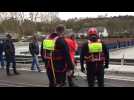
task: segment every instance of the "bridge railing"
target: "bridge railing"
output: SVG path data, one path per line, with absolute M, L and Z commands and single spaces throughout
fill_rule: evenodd
M 124 40 L 120 41 L 116 40 L 107 40 L 103 42 L 106 44 L 106 45 L 109 51 L 111 51 L 121 49 L 123 48 L 134 47 L 134 40 L 132 39 L 128 40 Z M 81 47 L 81 45 L 79 45 L 78 51 L 75 53 L 78 55 L 80 55 Z
M 124 48 L 133 47 L 134 45 L 134 40 L 129 40 L 131 41 L 123 42 L 118 42 L 117 44 L 117 42 L 109 44 L 107 44 L 108 49 L 111 51 L 111 50 L 115 50 Z M 19 63 L 27 64 L 32 63 L 32 57 L 30 56 L 28 50 L 27 52 L 23 52 L 22 51 L 23 55 L 16 55 L 16 62 Z M 125 58 L 121 59 L 112 59 L 111 57 L 110 62 L 112 64 L 117 64 L 121 65 L 123 61 L 124 66 L 125 65 L 134 65 L 134 59 L 123 59 Z M 79 56 L 81 48 L 79 47 L 78 51 L 77 52 L 75 57 L 78 63 L 79 61 L 80 63 L 80 56 Z M 39 57 L 39 62 L 42 63 L 43 63 L 40 55 Z
M 130 59 L 120 58 L 116 59 L 114 58 L 110 58 L 110 61 L 109 59 L 110 64 L 119 65 L 123 65 L 121 66 L 126 65 L 134 65 L 134 59 Z M 18 55 L 16 57 L 16 63 L 21 64 L 31 64 L 32 62 L 32 56 Z M 80 64 L 80 56 L 78 55 L 76 55 L 75 58 L 78 64 L 79 62 Z M 40 64 L 44 64 L 44 62 L 42 60 L 41 56 L 39 56 L 39 60 Z

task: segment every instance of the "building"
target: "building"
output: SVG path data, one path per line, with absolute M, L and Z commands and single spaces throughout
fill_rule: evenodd
M 78 38 L 83 37 L 87 37 L 87 32 L 88 28 L 84 28 L 80 30 L 77 34 L 77 36 Z
M 104 37 L 108 37 L 109 34 L 106 28 L 104 27 L 98 26 L 100 27 L 96 27 L 99 34 L 99 36 Z M 87 36 L 87 32 L 89 28 L 85 28 L 81 29 L 77 34 L 77 37 L 82 37 L 80 36 L 85 37 Z
M 104 27 L 96 27 L 98 32 L 99 32 L 99 36 L 102 37 L 108 37 L 109 35 L 109 34 L 106 28 Z

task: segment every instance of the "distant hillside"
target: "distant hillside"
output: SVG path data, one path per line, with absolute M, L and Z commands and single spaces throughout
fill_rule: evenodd
M 103 18 L 92 18 L 76 19 L 70 19 L 66 21 L 58 19 L 48 23 L 41 21 L 43 22 L 34 22 L 30 20 L 26 19 L 23 22 L 19 23 L 19 20 L 12 18 L 5 20 L 4 19 L 1 23 L 0 21 L 0 33 L 16 33 L 19 37 L 24 36 L 32 35 L 33 33 L 38 32 L 42 32 L 40 33 L 45 34 L 49 33 L 54 32 L 55 28 L 58 24 L 63 24 L 65 25 L 67 29 L 71 29 L 75 32 L 79 32 L 80 30 L 87 29 L 90 27 L 105 27 L 112 38 L 113 37 L 130 37 L 134 36 L 134 16 L 118 16 L 120 17 L 115 17 L 107 18 L 109 17 Z
M 134 16 L 119 16 L 119 17 L 99 18 L 92 18 L 78 19 L 74 18 L 76 19 L 70 19 L 66 21 L 64 21 L 64 24 L 68 27 L 66 28 L 71 28 L 76 32 L 82 29 L 82 28 L 95 27 L 101 26 L 102 27 L 106 27 L 108 31 L 110 34 L 111 35 L 115 35 L 117 36 L 122 34 L 127 36 L 130 35 L 134 35 Z

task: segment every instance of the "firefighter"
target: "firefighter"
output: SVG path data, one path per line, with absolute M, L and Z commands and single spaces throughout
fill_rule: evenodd
M 88 33 L 87 31 L 88 35 L 88 41 L 82 45 L 82 47 L 80 57 L 81 71 L 84 72 L 85 72 L 84 62 L 86 63 L 87 79 L 89 88 L 90 87 L 94 87 L 96 78 L 97 80 L 98 86 L 100 87 L 104 87 L 104 69 L 107 68 L 108 68 L 109 64 L 109 53 L 108 49 L 107 49 L 105 44 L 104 44 L 101 39 L 100 41 L 99 35 L 96 28 L 89 28 Z
M 45 66 L 47 70 L 47 74 L 49 81 L 49 87 L 62 87 L 66 85 L 66 74 L 71 75 L 72 71 L 74 67 L 73 62 L 72 64 L 71 58 L 69 54 L 69 49 L 65 41 L 64 36 L 64 31 L 65 29 L 63 25 L 58 25 L 56 29 L 56 33 L 54 33 L 50 34 L 47 38 L 43 40 L 41 47 L 41 56 L 44 62 L 45 62 Z

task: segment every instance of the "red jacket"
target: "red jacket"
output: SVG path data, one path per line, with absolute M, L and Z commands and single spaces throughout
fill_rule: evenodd
M 76 52 L 78 48 L 78 44 L 77 44 L 76 40 L 68 38 L 65 39 L 65 40 L 69 48 L 70 56 L 72 60 L 72 62 L 75 62 L 75 52 Z

